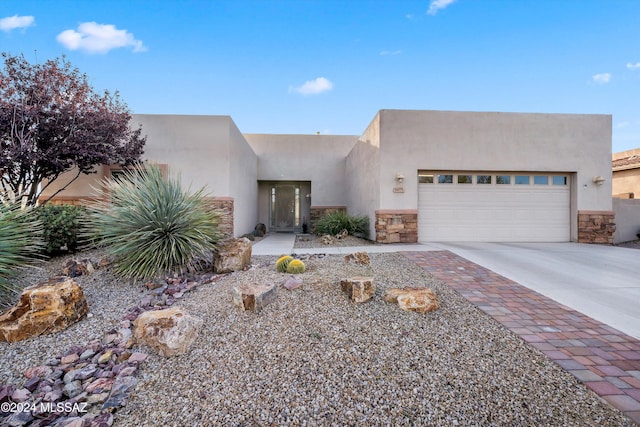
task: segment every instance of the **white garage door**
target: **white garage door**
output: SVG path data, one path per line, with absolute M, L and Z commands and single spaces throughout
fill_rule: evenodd
M 570 190 L 568 174 L 488 172 L 419 172 L 418 216 L 419 241 L 473 241 L 496 242 L 564 242 L 570 240 Z

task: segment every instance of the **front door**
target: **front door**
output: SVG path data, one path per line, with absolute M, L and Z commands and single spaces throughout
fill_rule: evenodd
M 273 184 L 271 187 L 270 210 L 270 230 L 277 232 L 293 232 L 298 231 L 300 225 L 300 186 L 296 184 Z

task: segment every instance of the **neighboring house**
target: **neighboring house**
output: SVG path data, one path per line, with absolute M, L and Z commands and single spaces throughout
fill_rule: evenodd
M 634 149 L 626 151 L 612 154 L 612 180 L 613 208 L 615 212 L 617 225 L 614 242 L 619 243 L 638 239 L 640 234 L 640 149 Z M 633 200 L 623 200 L 625 199 L 635 199 Z
M 640 198 L 640 148 L 612 154 L 612 193 L 614 197 L 621 198 Z
M 323 214 L 333 209 L 344 209 L 353 215 L 367 215 L 370 220 L 370 238 L 383 243 L 430 241 L 560 242 L 565 241 L 612 243 L 615 228 L 611 196 L 611 115 L 596 115 L 380 110 L 361 136 L 242 134 L 229 116 L 134 115 L 133 124 L 140 123 L 148 137 L 143 158 L 181 172 L 182 182 L 195 188 L 206 185 L 214 196 L 211 202 L 225 210 L 227 232 L 236 236 L 252 231 L 257 222 L 265 223 L 270 232 L 300 232 L 305 222 L 312 223 Z M 112 173 L 113 168 L 104 166 L 94 175 L 84 176 L 57 197 L 61 202 L 86 198 L 99 179 Z

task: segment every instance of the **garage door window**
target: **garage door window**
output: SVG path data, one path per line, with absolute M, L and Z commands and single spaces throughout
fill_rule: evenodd
M 496 184 L 507 185 L 509 185 L 511 182 L 511 176 L 509 175 L 497 175 L 496 178 Z
M 567 185 L 567 177 L 565 176 L 553 176 L 552 179 L 552 185 Z
M 476 178 L 476 183 L 479 184 L 491 184 L 492 180 L 492 176 L 490 175 L 477 175 Z
M 518 185 L 528 185 L 529 183 L 529 176 L 517 175 L 515 177 L 515 184 Z
M 472 184 L 472 175 L 457 175 L 457 183 L 460 184 Z
M 448 174 L 446 175 L 438 175 L 438 183 L 441 184 L 452 184 L 453 182 L 453 175 Z
M 538 176 L 534 176 L 534 185 L 548 185 L 548 176 L 546 175 L 536 175 Z
M 432 184 L 434 181 L 434 175 L 432 174 L 424 174 L 420 173 L 418 177 L 418 179 L 419 183 L 424 184 Z

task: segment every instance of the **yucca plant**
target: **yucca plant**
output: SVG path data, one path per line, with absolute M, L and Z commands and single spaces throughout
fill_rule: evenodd
M 19 203 L 0 202 L 0 309 L 10 306 L 21 289 L 11 281 L 20 269 L 32 266 L 33 262 L 38 258 L 38 254 L 44 247 L 41 237 L 42 228 L 31 208 L 22 208 Z
M 115 272 L 125 278 L 138 279 L 151 279 L 167 273 L 181 272 L 194 269 L 200 261 L 211 258 L 213 246 L 220 237 L 218 226 L 220 216 L 206 205 L 204 188 L 193 193 L 183 190 L 178 176 L 165 177 L 157 165 L 147 165 L 137 169 L 125 171 L 121 180 L 104 180 L 101 200 L 90 204 L 87 226 L 90 238 L 105 246 L 110 255 L 114 257 Z

